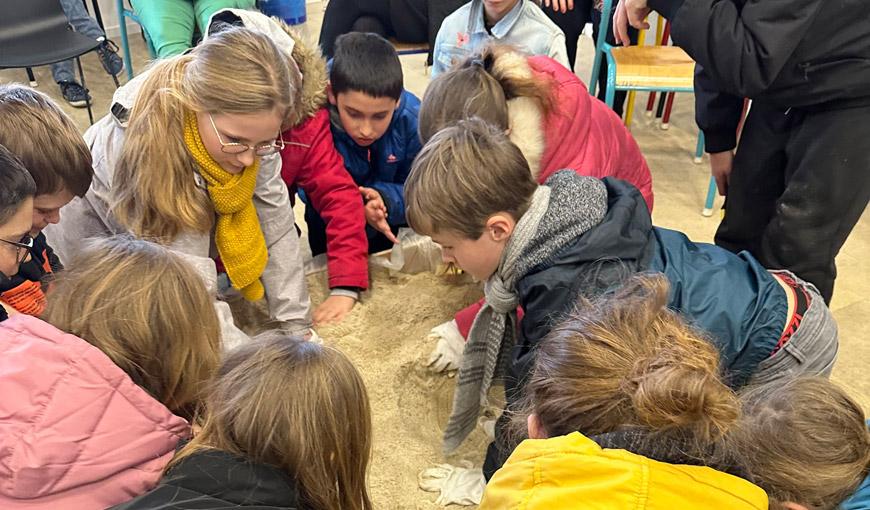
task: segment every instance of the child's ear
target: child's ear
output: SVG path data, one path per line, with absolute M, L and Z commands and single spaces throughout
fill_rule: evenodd
M 336 97 L 335 96 L 332 89 L 331 82 L 328 82 L 326 88 L 327 96 L 329 103 L 333 105 L 333 106 L 337 105 Z
M 528 435 L 530 439 L 547 439 L 548 436 L 541 423 L 538 415 L 533 413 L 527 416 L 527 421 Z
M 516 222 L 510 214 L 505 212 L 501 212 L 491 215 L 485 226 L 487 231 L 491 237 L 492 240 L 498 242 L 506 241 L 511 236 L 516 225 Z

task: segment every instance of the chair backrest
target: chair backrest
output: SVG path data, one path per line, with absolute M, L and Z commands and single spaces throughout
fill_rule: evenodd
M 69 21 L 60 4 L 59 0 L 3 0 L 3 8 L 0 17 L 0 47 L 7 41 L 19 40 L 30 35 L 52 30 L 63 29 L 69 29 Z

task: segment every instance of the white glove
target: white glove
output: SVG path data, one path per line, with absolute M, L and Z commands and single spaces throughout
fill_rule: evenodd
M 464 351 L 465 341 L 459 330 L 455 320 L 451 320 L 433 328 L 429 333 L 428 338 L 437 341 L 435 348 L 430 355 L 427 364 L 433 372 L 443 372 L 453 370 L 457 370 Z
M 423 470 L 418 476 L 419 488 L 429 492 L 441 492 L 435 503 L 444 506 L 452 504 L 465 505 L 479 505 L 485 488 L 485 481 L 481 468 L 474 469 L 470 461 L 462 461 L 460 466 L 453 466 L 449 464 L 440 464 L 435 467 Z
M 317 333 L 313 328 L 310 328 L 308 334 L 303 337 L 307 340 L 307 341 L 319 344 L 323 344 L 323 339 Z

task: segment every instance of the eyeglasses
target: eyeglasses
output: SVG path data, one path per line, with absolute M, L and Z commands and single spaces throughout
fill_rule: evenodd
M 19 264 L 25 260 L 30 253 L 34 243 L 34 239 L 28 235 L 24 235 L 19 242 L 8 241 L 4 239 L 0 239 L 4 243 L 14 246 L 16 250 L 16 263 Z
M 237 142 L 224 142 L 214 122 L 212 115 L 209 113 L 209 118 L 215 132 L 222 147 L 222 152 L 230 154 L 240 154 L 252 149 L 256 155 L 260 157 L 267 156 L 284 149 L 285 143 L 279 136 L 274 142 L 270 143 L 253 146 Z

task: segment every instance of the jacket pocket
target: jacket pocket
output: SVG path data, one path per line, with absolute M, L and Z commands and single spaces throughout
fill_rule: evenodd
M 450 69 L 453 65 L 458 63 L 465 59 L 470 53 L 469 49 L 465 47 L 460 47 L 456 45 L 447 43 L 441 43 L 436 50 L 435 56 L 434 58 L 446 69 Z

